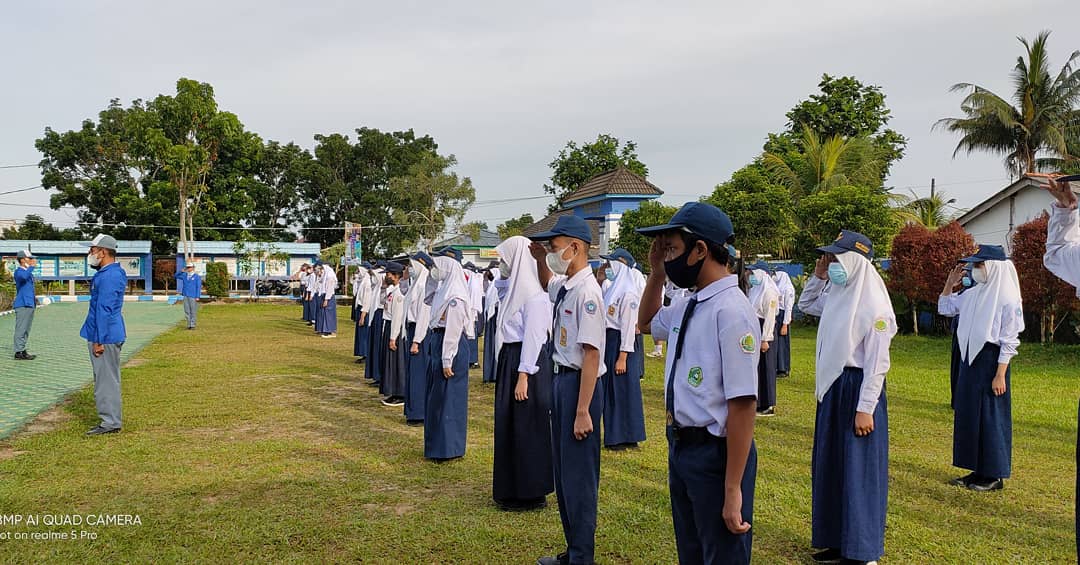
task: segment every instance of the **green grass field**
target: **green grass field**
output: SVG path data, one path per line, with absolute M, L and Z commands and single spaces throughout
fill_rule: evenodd
M 264 305 L 228 305 L 203 308 L 198 332 L 168 331 L 140 352 L 123 372 L 125 430 L 119 435 L 85 439 L 83 432 L 97 422 L 91 392 L 83 389 L 61 408 L 46 414 L 27 432 L 0 443 L 0 516 L 138 514 L 142 525 L 92 526 L 0 525 L 0 560 L 7 562 L 205 562 L 528 563 L 564 548 L 555 499 L 545 511 L 509 514 L 498 511 L 490 501 L 493 385 L 483 385 L 475 371 L 470 392 L 469 448 L 464 460 L 436 466 L 422 458 L 422 428 L 405 427 L 400 410 L 382 407 L 375 389 L 364 384 L 351 355 L 352 331 L 346 326 L 337 340 L 317 339 L 299 320 L 299 308 Z M 1075 561 L 1072 520 L 1075 426 L 1080 348 L 1023 345 L 1014 366 L 1014 477 L 1000 493 L 976 494 L 945 484 L 962 472 L 950 467 L 952 418 L 948 405 L 947 341 L 905 336 L 895 341 L 888 387 L 891 426 L 890 494 L 885 563 L 1046 563 Z M 794 334 L 794 376 L 779 383 L 778 417 L 758 421 L 759 474 L 757 479 L 754 556 L 757 563 L 807 563 L 810 550 L 810 459 L 814 414 L 811 329 Z M 603 563 L 674 563 L 675 551 L 667 493 L 661 363 L 649 359 L 645 388 L 649 440 L 636 452 L 603 453 L 596 557 Z M 53 541 L 13 539 L 22 532 L 74 532 L 97 538 Z

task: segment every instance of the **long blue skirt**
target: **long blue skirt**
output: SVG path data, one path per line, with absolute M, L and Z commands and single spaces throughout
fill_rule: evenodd
M 992 382 L 996 374 L 1000 346 L 988 342 L 971 363 L 961 362 L 955 397 L 954 422 L 953 465 L 971 471 L 984 478 L 1009 478 L 1011 473 L 1012 429 L 1011 406 L 1011 367 L 1006 373 L 1006 392 L 1001 396 L 995 396 L 992 390 Z
M 778 312 L 774 336 L 775 334 L 773 345 L 777 350 L 777 357 L 776 372 L 786 376 L 790 374 L 791 368 L 791 346 L 790 335 L 781 335 L 781 330 L 785 314 L 784 309 Z
M 379 383 L 382 377 L 382 357 L 385 346 L 383 336 L 383 309 L 377 309 L 371 317 L 371 323 L 369 333 L 369 346 L 368 355 L 365 360 L 365 378 L 373 381 Z M 383 344 L 382 348 L 378 344 Z
M 474 338 L 467 340 L 468 350 L 467 349 L 469 364 L 479 364 L 479 351 L 478 340 L 482 333 L 484 326 L 483 318 L 482 314 L 477 314 L 474 323 Z
M 354 356 L 362 358 L 366 357 L 368 354 L 370 340 L 369 335 L 370 327 L 369 329 L 370 316 L 365 316 L 365 320 L 363 324 L 356 324 L 354 336 Z M 357 309 L 357 317 L 353 320 L 357 321 L 362 310 Z
M 762 410 L 776 406 L 777 398 L 777 391 L 776 387 L 777 375 L 777 353 L 776 340 L 770 343 L 769 351 L 760 353 L 758 371 L 758 402 L 757 406 L 758 410 Z M 758 319 L 763 331 L 764 329 L 765 320 Z
M 407 422 L 422 422 L 425 418 L 425 413 L 427 389 L 427 358 L 426 345 L 428 340 L 426 335 L 419 343 L 419 353 L 414 355 L 410 353 L 406 356 L 407 376 L 405 394 L 404 414 Z M 415 341 L 416 323 L 406 323 L 408 348 Z
M 497 307 L 496 312 L 485 324 L 483 352 L 483 367 L 482 365 L 483 382 L 496 382 L 498 372 L 495 348 L 497 325 Z
M 322 328 L 321 333 L 336 333 L 338 328 L 337 309 L 337 303 L 333 295 L 325 297 L 327 298 L 327 306 L 322 308 L 321 309 Z
M 425 411 L 424 442 L 424 458 L 436 460 L 450 459 L 464 456 L 466 450 L 467 428 L 469 350 L 467 340 L 461 336 L 453 363 L 453 376 L 448 379 L 444 376 L 441 359 L 445 330 L 441 328 L 432 331 L 428 339 L 427 351 L 428 359 L 428 383 Z
M 629 375 L 637 375 L 639 379 L 643 379 L 645 371 L 644 339 L 642 334 L 638 333 L 635 338 L 635 351 L 633 355 L 628 356 L 627 364 L 628 364 L 627 370 Z
M 888 421 L 886 395 L 883 387 L 874 415 L 874 431 L 867 436 L 857 437 L 854 432 L 854 424 L 863 378 L 862 369 L 848 367 L 834 383 L 817 407 L 812 458 L 812 547 L 839 549 L 844 558 L 860 561 L 874 561 L 883 556 L 888 492 Z
M 323 302 L 324 296 L 320 294 L 315 294 L 312 301 L 313 305 L 313 320 L 315 324 L 315 333 L 325 333 L 325 322 Z
M 550 342 L 542 348 L 538 358 L 539 371 L 528 378 L 528 398 L 518 402 L 514 395 L 517 383 L 522 343 L 503 343 L 498 360 L 498 376 L 495 387 L 494 430 L 493 499 L 504 504 L 537 502 L 554 491 L 550 419 L 553 384 L 551 346 Z
M 392 397 L 404 397 L 407 377 L 407 364 L 408 349 L 406 345 L 406 335 L 399 335 L 396 341 L 396 351 L 389 349 L 390 322 L 384 322 L 386 340 L 383 361 L 382 379 L 380 383 L 380 392 L 383 396 Z
M 607 372 L 601 380 L 604 396 L 603 415 L 604 437 L 604 445 L 608 447 L 645 441 L 646 437 L 640 376 L 631 372 L 631 368 L 640 365 L 630 359 L 643 353 L 640 349 L 629 355 L 627 361 L 627 373 L 622 375 L 615 374 L 615 367 L 621 340 L 621 331 L 613 329 L 607 329 L 604 362 Z

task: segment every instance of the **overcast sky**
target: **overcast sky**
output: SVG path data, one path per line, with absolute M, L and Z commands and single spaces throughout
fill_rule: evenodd
M 173 92 L 177 77 L 188 77 L 213 84 L 220 108 L 236 113 L 246 126 L 266 139 L 293 141 L 311 149 L 314 133 L 349 132 L 363 126 L 433 135 L 443 153 L 457 155 L 459 174 L 473 178 L 478 202 L 469 216 L 495 225 L 526 210 L 540 218 L 548 202 L 536 199 L 513 204 L 483 205 L 486 200 L 539 196 L 550 175 L 547 165 L 567 140 L 588 141 L 601 132 L 637 142 L 651 180 L 666 192 L 663 201 L 677 205 L 705 194 L 758 154 L 767 133 L 783 129 L 789 108 L 815 91 L 821 74 L 850 75 L 883 88 L 894 117 L 889 125 L 910 139 L 906 157 L 895 166 L 888 184 L 925 195 L 931 178 L 963 207 L 972 206 L 1008 182 L 1000 157 L 985 155 L 951 157 L 957 138 L 930 128 L 938 118 L 959 115 L 960 95 L 947 92 L 953 82 L 976 82 L 1004 95 L 1009 92 L 1008 74 L 1022 48 L 1015 38 L 1053 29 L 1049 45 L 1054 73 L 1080 42 L 1078 0 L 964 0 L 685 2 L 475 2 L 142 2 L 92 1 L 10 3 L 0 21 L 0 51 L 7 77 L 0 89 L 0 166 L 36 163 L 40 157 L 33 145 L 46 126 L 66 131 L 95 116 L 113 97 L 128 101 Z M 0 197 L 0 220 L 37 212 L 61 226 L 70 226 L 75 214 L 46 208 L 48 193 L 39 189 Z M 0 169 L 0 192 L 40 184 L 37 168 Z

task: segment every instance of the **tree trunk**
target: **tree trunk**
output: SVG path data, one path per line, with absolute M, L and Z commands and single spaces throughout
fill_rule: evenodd
M 913 331 L 914 335 L 919 336 L 918 319 L 918 311 L 917 304 L 913 303 L 912 306 Z

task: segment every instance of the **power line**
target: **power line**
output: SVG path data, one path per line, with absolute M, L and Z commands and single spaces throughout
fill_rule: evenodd
M 37 185 L 35 186 L 2 192 L 0 192 L 0 195 L 5 195 L 18 193 L 36 189 L 43 188 L 43 185 Z
M 36 167 L 39 165 L 35 163 L 33 164 L 28 164 L 6 165 L 0 165 L 0 169 L 10 169 L 19 168 Z

